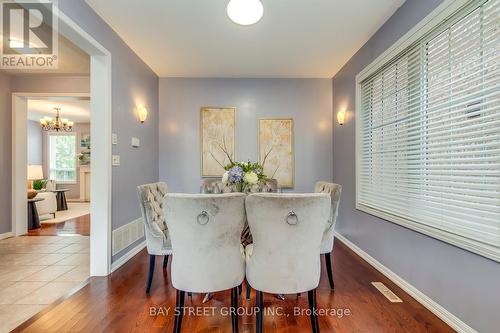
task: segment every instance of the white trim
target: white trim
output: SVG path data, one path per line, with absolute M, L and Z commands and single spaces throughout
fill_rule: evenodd
M 91 178 L 91 210 L 90 261 L 91 276 L 105 276 L 110 274 L 112 258 L 111 252 L 112 214 L 112 191 L 111 146 L 112 94 L 111 86 L 112 78 L 111 53 L 84 30 L 62 12 L 58 10 L 59 28 L 59 33 L 63 35 L 85 52 L 91 56 L 91 73 L 90 77 L 91 105 L 91 136 L 95 142 L 101 143 L 93 148 L 91 158 L 92 171 Z
M 11 177 L 12 191 L 11 214 L 12 232 L 14 236 L 19 236 L 27 233 L 27 215 L 26 202 L 27 167 L 28 163 L 27 156 L 27 102 L 23 94 L 12 93 L 12 134 L 11 138 L 12 152 L 12 166 Z
M 139 244 L 129 251 L 124 255 L 117 260 L 112 263 L 111 269 L 111 273 L 118 269 L 119 268 L 127 262 L 133 257 L 146 247 L 146 240 L 145 240 Z
M 378 261 L 349 240 L 337 232 L 335 232 L 335 237 L 339 240 L 364 260 L 373 267 L 393 282 L 426 308 L 450 326 L 450 327 L 459 332 L 474 333 L 478 332 L 469 326 L 460 319 L 451 313 L 442 306 L 429 297 L 405 280 Z
M 360 169 L 361 153 L 361 142 L 360 138 L 361 134 L 360 124 L 361 110 L 360 91 L 361 82 L 371 75 L 395 56 L 417 41 L 432 30 L 442 23 L 450 16 L 469 3 L 471 0 L 444 0 L 441 4 L 390 47 L 379 56 L 356 75 L 355 80 L 355 175 L 356 178 L 355 207 L 358 210 L 421 233 L 491 259 L 500 262 L 500 248 L 470 239 L 412 221 L 406 218 L 400 217 L 359 203 L 359 184 L 360 180 L 358 174 Z
M 0 240 L 7 239 L 5 238 L 13 237 L 13 233 L 11 232 L 8 232 L 0 234 Z

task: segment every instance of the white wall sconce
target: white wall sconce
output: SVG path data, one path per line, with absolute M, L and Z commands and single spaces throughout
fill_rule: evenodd
M 142 106 L 138 106 L 140 107 L 137 107 L 137 111 L 139 119 L 141 123 L 144 123 L 147 118 L 148 114 L 148 112 L 146 108 Z
M 345 111 L 339 111 L 337 114 L 337 120 L 340 126 L 344 125 L 345 115 Z

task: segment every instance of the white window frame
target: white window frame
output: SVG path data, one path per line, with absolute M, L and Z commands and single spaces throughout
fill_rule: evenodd
M 360 187 L 360 177 L 359 175 L 362 149 L 361 144 L 361 118 L 362 114 L 361 105 L 361 83 L 367 78 L 408 47 L 429 33 L 449 17 L 470 2 L 469 0 L 446 0 L 407 33 L 383 53 L 356 75 L 355 82 L 355 120 L 356 142 L 355 146 L 356 152 L 356 209 L 369 214 L 397 224 L 456 246 L 494 260 L 500 263 L 500 249 L 494 246 L 484 244 L 477 241 L 419 223 L 413 221 L 400 216 L 369 207 L 360 203 L 359 199 Z
M 54 179 L 57 185 L 58 184 L 64 184 L 71 185 L 78 184 L 78 164 L 76 160 L 77 158 L 77 151 L 78 137 L 77 133 L 69 132 L 48 132 L 47 135 L 47 147 L 46 151 L 47 161 L 47 168 L 49 178 L 50 178 L 51 172 L 51 146 L 50 137 L 53 136 L 74 136 L 75 138 L 75 178 L 74 180 L 62 181 Z

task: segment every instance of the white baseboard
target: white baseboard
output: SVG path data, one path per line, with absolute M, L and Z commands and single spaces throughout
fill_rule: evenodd
M 116 261 L 112 263 L 111 268 L 111 273 L 118 269 L 119 268 L 143 249 L 146 247 L 146 240 L 144 240 L 144 241 L 140 243 L 125 254 Z
M 478 333 L 476 331 L 450 312 L 402 278 L 353 243 L 337 232 L 335 232 L 335 237 L 381 273 L 397 285 L 417 301 L 455 330 L 459 332 L 474 333 Z
M 0 234 L 0 240 L 5 239 L 11 237 L 13 237 L 13 233 L 11 232 L 8 232 Z

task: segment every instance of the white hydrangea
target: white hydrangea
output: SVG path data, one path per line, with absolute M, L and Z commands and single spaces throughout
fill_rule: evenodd
M 244 181 L 248 184 L 253 185 L 258 183 L 258 177 L 256 173 L 252 171 L 245 173 L 244 177 Z
M 223 174 L 222 178 L 222 182 L 223 184 L 227 184 L 228 182 L 229 172 L 227 171 Z

